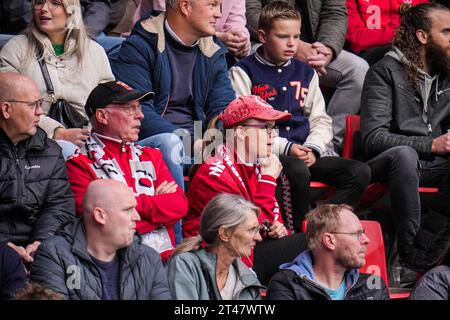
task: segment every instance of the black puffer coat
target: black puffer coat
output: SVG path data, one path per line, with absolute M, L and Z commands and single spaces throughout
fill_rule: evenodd
M 431 209 L 423 218 L 420 228 L 417 233 L 413 243 L 413 245 L 409 252 L 405 262 L 408 266 L 416 271 L 423 273 L 441 264 L 450 250 L 450 216 L 446 216 Z M 449 196 L 447 202 L 440 201 L 445 205 L 449 205 L 450 198 Z M 435 201 L 436 203 L 439 198 L 443 194 L 439 194 Z
M 441 265 L 427 272 L 419 281 L 416 285 L 410 297 L 411 300 L 450 300 L 450 266 Z
M 33 136 L 21 142 L 14 146 L 4 131 L 0 129 L 0 240 L 8 240 L 23 245 L 38 240 L 43 240 L 52 236 L 61 225 L 75 218 L 75 204 L 67 177 L 65 164 L 60 148 L 57 143 L 47 138 L 45 132 L 39 127 L 37 133 Z
M 63 295 L 64 299 L 77 300 L 101 300 L 103 292 L 100 272 L 91 257 L 87 249 L 85 229 L 81 217 L 73 222 L 68 224 L 58 231 L 55 237 L 43 242 L 39 247 L 35 255 L 31 270 L 31 280 Z M 120 266 L 119 288 L 121 300 L 165 300 L 170 299 L 167 277 L 159 255 L 155 250 L 141 243 L 140 235 L 135 235 L 132 245 L 118 251 Z

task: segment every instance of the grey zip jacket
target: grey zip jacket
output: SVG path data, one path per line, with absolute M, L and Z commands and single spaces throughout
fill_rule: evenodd
M 216 264 L 217 258 L 215 254 L 207 252 L 204 248 L 198 251 L 181 253 L 173 257 L 169 262 L 167 268 L 169 283 L 169 287 L 173 299 L 180 300 L 222 300 L 216 281 Z M 236 259 L 233 263 L 239 279 L 244 286 L 234 294 L 233 300 L 261 300 L 260 291 L 266 287 L 261 285 L 255 273 L 244 264 L 240 259 Z

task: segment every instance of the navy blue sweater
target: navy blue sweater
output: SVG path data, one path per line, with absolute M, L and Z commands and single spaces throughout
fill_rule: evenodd
M 25 270 L 24 265 L 20 256 L 11 248 L 8 246 L 6 241 L 4 242 L 0 242 L 0 299 L 10 299 L 19 289 L 23 289 L 27 283 L 27 278 Z

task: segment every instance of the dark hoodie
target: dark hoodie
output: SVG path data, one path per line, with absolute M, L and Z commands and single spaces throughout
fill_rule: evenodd
M 53 236 L 59 227 L 75 218 L 75 210 L 74 201 L 67 176 L 65 163 L 60 148 L 55 141 L 48 139 L 44 131 L 38 127 L 36 134 L 14 145 L 5 132 L 0 128 L 0 240 L 7 240 L 20 245 L 26 245 L 37 240 L 41 241 Z
M 267 297 L 271 300 L 330 300 L 331 298 L 317 281 L 314 275 L 311 250 L 307 250 L 298 256 L 293 262 L 282 264 L 279 271 L 272 277 L 268 287 Z M 359 273 L 357 269 L 351 269 L 345 273 L 345 293 L 344 300 L 389 300 L 389 294 L 383 280 L 377 276 Z

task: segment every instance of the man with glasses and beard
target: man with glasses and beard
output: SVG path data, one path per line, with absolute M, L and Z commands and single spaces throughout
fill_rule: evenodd
M 268 287 L 267 298 L 273 300 L 389 300 L 389 295 L 387 289 L 383 281 L 376 275 L 359 274 L 358 268 L 365 266 L 365 254 L 370 240 L 366 235 L 358 218 L 353 212 L 352 206 L 344 205 L 329 204 L 318 207 L 306 215 L 307 227 L 306 237 L 309 249 L 297 256 L 293 262 L 282 264 L 279 271 L 272 278 Z
M 364 151 L 370 159 L 368 163 L 372 170 L 372 181 L 389 184 L 392 210 L 395 214 L 394 218 L 398 248 L 399 262 L 401 266 L 401 285 L 407 287 L 415 283 L 416 273 L 408 267 L 418 269 L 418 265 L 430 267 L 433 263 L 431 256 L 439 256 L 436 250 L 440 247 L 435 238 L 429 239 L 435 242 L 425 249 L 424 242 L 417 234 L 421 221 L 421 209 L 418 186 L 439 186 L 439 192 L 432 204 L 432 213 L 440 215 L 434 233 L 447 224 L 450 216 L 449 199 L 450 111 L 450 10 L 442 5 L 426 3 L 411 7 L 403 12 L 400 26 L 394 38 L 392 50 L 378 63 L 371 68 L 366 77 L 362 95 L 361 114 L 361 129 Z M 418 254 L 413 245 L 421 248 L 422 253 Z M 429 224 L 422 222 L 422 227 L 430 228 Z M 449 241 L 443 237 L 442 241 Z

